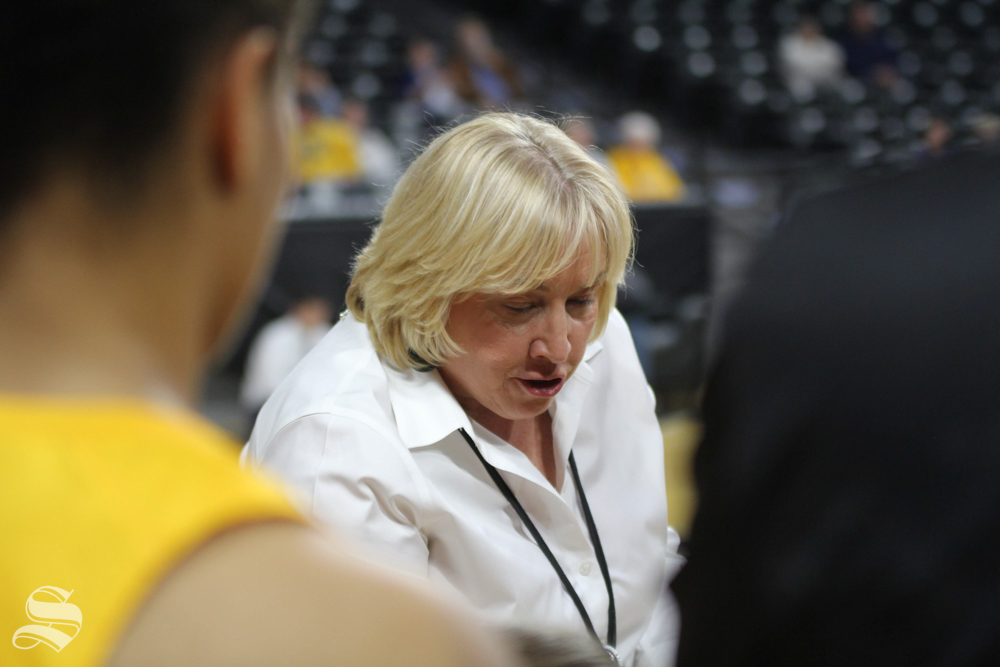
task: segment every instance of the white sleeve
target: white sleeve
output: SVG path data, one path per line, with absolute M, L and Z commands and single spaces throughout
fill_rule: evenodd
M 618 311 L 614 310 L 609 318 L 605 339 L 605 351 L 609 353 L 608 362 L 614 370 L 610 379 L 611 390 L 630 397 L 634 412 L 629 415 L 633 421 L 647 423 L 643 441 L 649 449 L 649 455 L 645 460 L 647 465 L 661 476 L 664 469 L 662 435 L 654 413 L 655 399 L 642 371 L 627 323 Z M 664 587 L 654 607 L 649 622 L 638 643 L 633 667 L 672 667 L 675 661 L 680 625 L 679 610 L 668 585 L 685 561 L 678 553 L 681 538 L 672 527 L 666 525 L 666 541 L 664 557 Z M 655 494 L 665 502 L 665 479 L 658 477 Z
M 671 667 L 675 664 L 680 625 L 680 614 L 678 606 L 669 585 L 686 561 L 677 551 L 680 543 L 680 537 L 673 528 L 668 528 L 668 545 L 666 557 L 666 584 L 660 598 L 654 608 L 652 618 L 639 644 L 634 667 Z
M 426 574 L 429 555 L 425 539 L 418 527 L 420 508 L 426 492 L 416 480 L 415 467 L 409 453 L 401 443 L 394 443 L 374 425 L 366 424 L 363 416 L 355 417 L 323 413 L 300 418 L 279 430 L 265 447 L 259 463 L 276 474 L 295 489 L 304 504 L 303 511 L 308 515 L 359 541 L 380 555 L 408 570 Z
M 654 608 L 651 620 L 637 647 L 636 655 L 633 667 L 673 667 L 676 661 L 676 657 L 680 623 L 680 617 L 678 605 L 669 587 L 662 594 Z

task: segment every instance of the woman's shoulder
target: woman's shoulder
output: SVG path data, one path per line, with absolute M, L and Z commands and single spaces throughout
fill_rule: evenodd
M 597 375 L 596 383 L 605 386 L 619 385 L 633 387 L 646 387 L 647 383 L 639 361 L 629 326 L 623 316 L 617 309 L 612 309 L 605 330 L 596 343 L 600 345 L 599 351 L 586 356 L 588 363 Z
M 259 414 L 249 443 L 261 451 L 280 433 L 301 421 L 314 427 L 320 424 L 346 431 L 355 430 L 377 434 L 383 439 L 392 439 L 392 413 L 386 369 L 371 343 L 366 326 L 347 314 L 294 369 L 266 402 Z
M 303 415 L 263 436 L 256 428 L 244 451 L 243 463 L 252 467 L 262 466 L 278 476 L 295 490 L 312 512 L 318 512 L 317 496 L 338 497 L 346 490 L 349 497 L 363 487 L 374 493 L 408 498 L 413 503 L 422 504 L 427 495 L 427 484 L 411 453 L 391 426 L 368 412 L 354 409 L 334 407 L 326 411 Z
M 625 319 L 618 309 L 615 308 L 611 310 L 605 330 L 598 340 L 602 348 L 607 350 L 613 354 L 618 354 L 624 349 L 631 349 L 634 353 L 634 346 L 632 340 L 631 332 Z

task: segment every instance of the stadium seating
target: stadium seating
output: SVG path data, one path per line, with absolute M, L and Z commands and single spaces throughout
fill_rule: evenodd
M 315 31 L 305 44 L 305 56 L 308 61 L 327 70 L 332 81 L 343 94 L 360 98 L 368 103 L 373 124 L 385 127 L 398 94 L 398 89 L 403 70 L 407 37 L 400 28 L 398 16 L 383 10 L 370 0 L 331 0 L 325 3 Z
M 875 5 L 888 42 L 899 54 L 900 81 L 889 91 L 851 80 L 841 94 L 821 96 L 809 101 L 795 101 L 786 91 L 775 61 L 778 40 L 807 12 L 819 17 L 828 35 L 841 29 L 847 17 L 846 1 L 744 0 L 510 0 L 501 11 L 489 2 L 474 3 L 479 10 L 531 23 L 534 35 L 579 56 L 582 66 L 613 76 L 625 92 L 657 105 L 672 115 L 728 139 L 731 144 L 791 146 L 803 149 L 847 148 L 856 165 L 878 160 L 902 160 L 912 158 L 928 125 L 935 116 L 948 120 L 962 138 L 979 114 L 1000 107 L 1000 3 L 990 0 L 887 0 Z

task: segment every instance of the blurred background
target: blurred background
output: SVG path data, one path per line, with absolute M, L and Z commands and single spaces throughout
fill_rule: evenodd
M 343 311 L 351 257 L 366 241 L 397 178 L 422 146 L 442 130 L 485 109 L 512 109 L 554 118 L 615 175 L 632 201 L 639 238 L 635 269 L 618 305 L 632 328 L 639 357 L 657 397 L 664 437 L 671 522 L 684 535 L 695 503 L 689 473 L 690 457 L 699 435 L 697 399 L 730 303 L 756 251 L 799 197 L 927 163 L 960 150 L 992 150 L 1000 135 L 1000 4 L 993 0 L 884 0 L 880 2 L 757 0 L 325 0 L 307 44 L 298 82 L 299 123 L 293 157 L 299 185 L 281 215 L 287 232 L 274 274 L 245 332 L 213 369 L 204 388 L 202 412 L 242 441 L 265 398 Z

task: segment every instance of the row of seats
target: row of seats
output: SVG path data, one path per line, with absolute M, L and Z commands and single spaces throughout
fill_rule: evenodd
M 789 96 L 776 59 L 778 41 L 807 12 L 819 17 L 828 35 L 843 27 L 848 3 L 838 0 L 814 3 L 785 0 L 686 0 L 680 3 L 650 0 L 511 0 L 504 13 L 531 28 L 532 36 L 569 54 L 583 66 L 601 72 L 630 94 L 709 132 L 721 133 L 734 143 L 784 145 L 803 147 L 864 147 L 860 154 L 886 154 L 915 145 L 934 118 L 942 117 L 961 130 L 982 112 L 1000 108 L 1000 4 L 994 0 L 887 0 L 876 5 L 878 21 L 884 28 L 887 43 L 898 53 L 899 81 L 887 92 L 857 81 L 849 81 L 840 94 L 802 101 Z M 491 11 L 487 2 L 480 2 L 482 11 Z
M 358 97 L 368 103 L 373 124 L 384 126 L 391 112 L 391 108 L 398 94 L 397 89 L 404 70 L 407 39 L 394 15 L 382 10 L 371 0 L 331 0 L 323 5 L 314 33 L 306 41 L 304 55 L 307 61 L 326 70 L 332 81 L 343 94 Z

